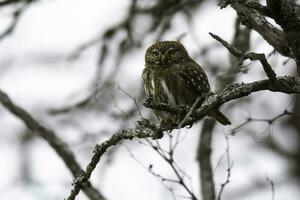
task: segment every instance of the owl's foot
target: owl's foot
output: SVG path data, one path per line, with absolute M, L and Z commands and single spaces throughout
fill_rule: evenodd
M 152 138 L 153 140 L 160 139 L 163 137 L 163 131 L 159 131 L 155 133 L 156 134 L 152 136 Z
M 152 130 L 153 132 L 154 130 L 154 133 L 152 137 L 152 139 L 159 139 L 163 137 L 163 131 L 160 131 L 160 128 L 156 126 L 152 122 L 147 119 L 142 118 L 140 121 L 137 121 L 138 125 L 137 127 L 138 129 L 142 128 L 142 129 L 146 127 Z

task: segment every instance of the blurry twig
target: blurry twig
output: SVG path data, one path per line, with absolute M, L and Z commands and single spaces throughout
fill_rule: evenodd
M 138 103 L 137 99 L 131 95 L 123 89 L 122 89 L 120 85 L 117 85 L 117 87 L 120 91 L 131 99 L 132 99 L 135 105 L 135 107 L 138 111 L 139 116 L 142 118 L 143 118 L 141 111 L 140 106 Z
M 176 163 L 174 159 L 174 155 L 172 150 L 166 153 L 165 153 L 159 145 L 155 145 L 148 141 L 148 142 L 154 150 L 158 153 L 158 155 L 162 158 L 168 163 L 172 170 L 175 174 L 177 178 L 177 180 L 169 179 L 167 180 L 173 182 L 182 186 L 187 193 L 189 194 L 191 199 L 193 200 L 197 200 L 197 198 L 190 188 L 187 185 L 184 180 L 184 178 L 186 175 L 186 173 L 181 170 Z
M 265 118 L 255 118 L 249 117 L 243 122 L 239 125 L 231 130 L 230 133 L 231 135 L 235 135 L 240 129 L 252 122 L 263 122 L 268 123 L 269 127 L 270 126 L 276 121 L 281 118 L 285 116 L 293 116 L 297 118 L 300 118 L 300 116 L 296 116 L 295 114 L 291 112 L 286 109 L 282 112 L 283 113 L 277 115 L 272 118 L 269 119 Z
M 230 4 L 235 3 L 240 3 L 250 8 L 254 9 L 263 14 L 266 16 L 272 17 L 272 13 L 271 12 L 267 7 L 260 4 L 259 2 L 251 0 L 250 1 L 244 0 L 220 0 L 218 5 L 219 5 L 221 9 L 226 7 Z
M 24 5 L 23 6 L 15 11 L 14 10 L 12 22 L 8 26 L 1 34 L 0 32 L 0 41 L 2 40 L 11 34 L 15 29 L 15 28 L 17 25 L 19 21 L 21 16 L 26 9 L 27 9 L 30 4 L 29 3 Z
M 133 153 L 130 149 L 130 148 L 125 145 L 123 145 L 129 153 L 132 158 L 146 170 L 150 172 L 167 190 L 171 193 L 174 200 L 176 200 L 176 196 L 173 188 L 167 185 L 165 182 L 178 183 L 178 181 L 174 179 L 165 178 L 159 174 L 153 171 L 153 166 L 151 163 L 148 167 L 143 164 Z
M 275 198 L 275 185 L 273 181 L 268 177 L 266 177 L 266 179 L 269 183 L 271 187 L 272 196 L 271 199 L 272 200 L 276 199 Z
M 233 166 L 231 162 L 230 155 L 230 149 L 229 142 L 229 138 L 228 137 L 230 136 L 225 136 L 226 142 L 226 151 L 227 167 L 227 176 L 225 182 L 221 184 L 221 188 L 218 194 L 217 199 L 217 200 L 221 200 L 222 195 L 226 186 L 230 181 L 231 174 L 231 170 Z

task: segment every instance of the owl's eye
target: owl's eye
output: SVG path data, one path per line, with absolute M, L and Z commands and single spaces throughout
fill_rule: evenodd
M 153 50 L 152 53 L 154 57 L 158 57 L 160 53 L 158 50 Z
M 176 54 L 176 50 L 172 48 L 167 51 L 167 52 L 169 56 L 174 56 Z

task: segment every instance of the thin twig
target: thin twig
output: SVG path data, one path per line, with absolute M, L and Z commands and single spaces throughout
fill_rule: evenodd
M 229 142 L 229 138 L 228 137 L 230 136 L 225 136 L 226 144 L 226 151 L 227 167 L 227 176 L 225 182 L 221 184 L 221 186 L 220 190 L 218 194 L 217 200 L 221 200 L 222 195 L 227 184 L 229 184 L 231 175 L 231 170 L 233 166 L 231 162 L 230 155 L 230 149 Z
M 300 116 L 298 116 L 294 113 L 291 112 L 286 109 L 283 112 L 277 115 L 272 118 L 257 118 L 249 117 L 243 122 L 239 125 L 231 130 L 230 133 L 231 135 L 235 135 L 241 128 L 247 125 L 252 122 L 263 122 L 268 123 L 269 127 L 275 122 L 279 119 L 286 116 L 292 116 L 296 118 L 300 118 Z
M 271 200 L 275 200 L 275 185 L 273 181 L 268 177 L 266 177 L 266 179 L 269 183 L 271 187 L 272 197 L 271 195 Z
M 178 169 L 177 165 L 175 161 L 172 153 L 168 152 L 167 157 L 166 154 L 161 153 L 160 149 L 161 148 L 154 145 L 151 142 L 149 143 L 156 152 L 168 163 L 172 170 L 175 174 L 177 178 L 178 179 L 174 182 L 182 186 L 189 195 L 192 200 L 197 200 L 197 198 L 190 188 L 187 185 L 184 180 L 185 173 L 182 173 L 182 170 Z
M 265 72 L 268 78 L 274 83 L 276 82 L 276 74 L 269 63 L 268 62 L 264 54 L 260 54 L 252 52 L 245 54 L 241 51 L 235 47 L 231 45 L 227 42 L 218 36 L 212 33 L 209 33 L 213 38 L 220 42 L 223 46 L 227 48 L 230 53 L 231 53 L 235 56 L 243 61 L 247 59 L 250 59 L 251 61 L 255 60 L 259 60 L 262 65 Z
M 169 191 L 174 199 L 175 200 L 176 198 L 176 196 L 173 188 L 168 186 L 165 182 L 169 182 L 178 183 L 178 181 L 177 180 L 165 178 L 159 174 L 153 171 L 153 166 L 151 163 L 148 167 L 143 164 L 133 153 L 130 148 L 123 144 L 123 145 L 126 149 L 132 158 L 141 166 L 146 170 L 150 172 L 165 188 Z

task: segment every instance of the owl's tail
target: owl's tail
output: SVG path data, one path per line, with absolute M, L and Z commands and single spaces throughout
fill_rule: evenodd
M 231 121 L 221 112 L 218 110 L 212 110 L 214 111 L 210 112 L 209 116 L 214 118 L 215 119 L 220 123 L 223 125 L 231 125 Z

